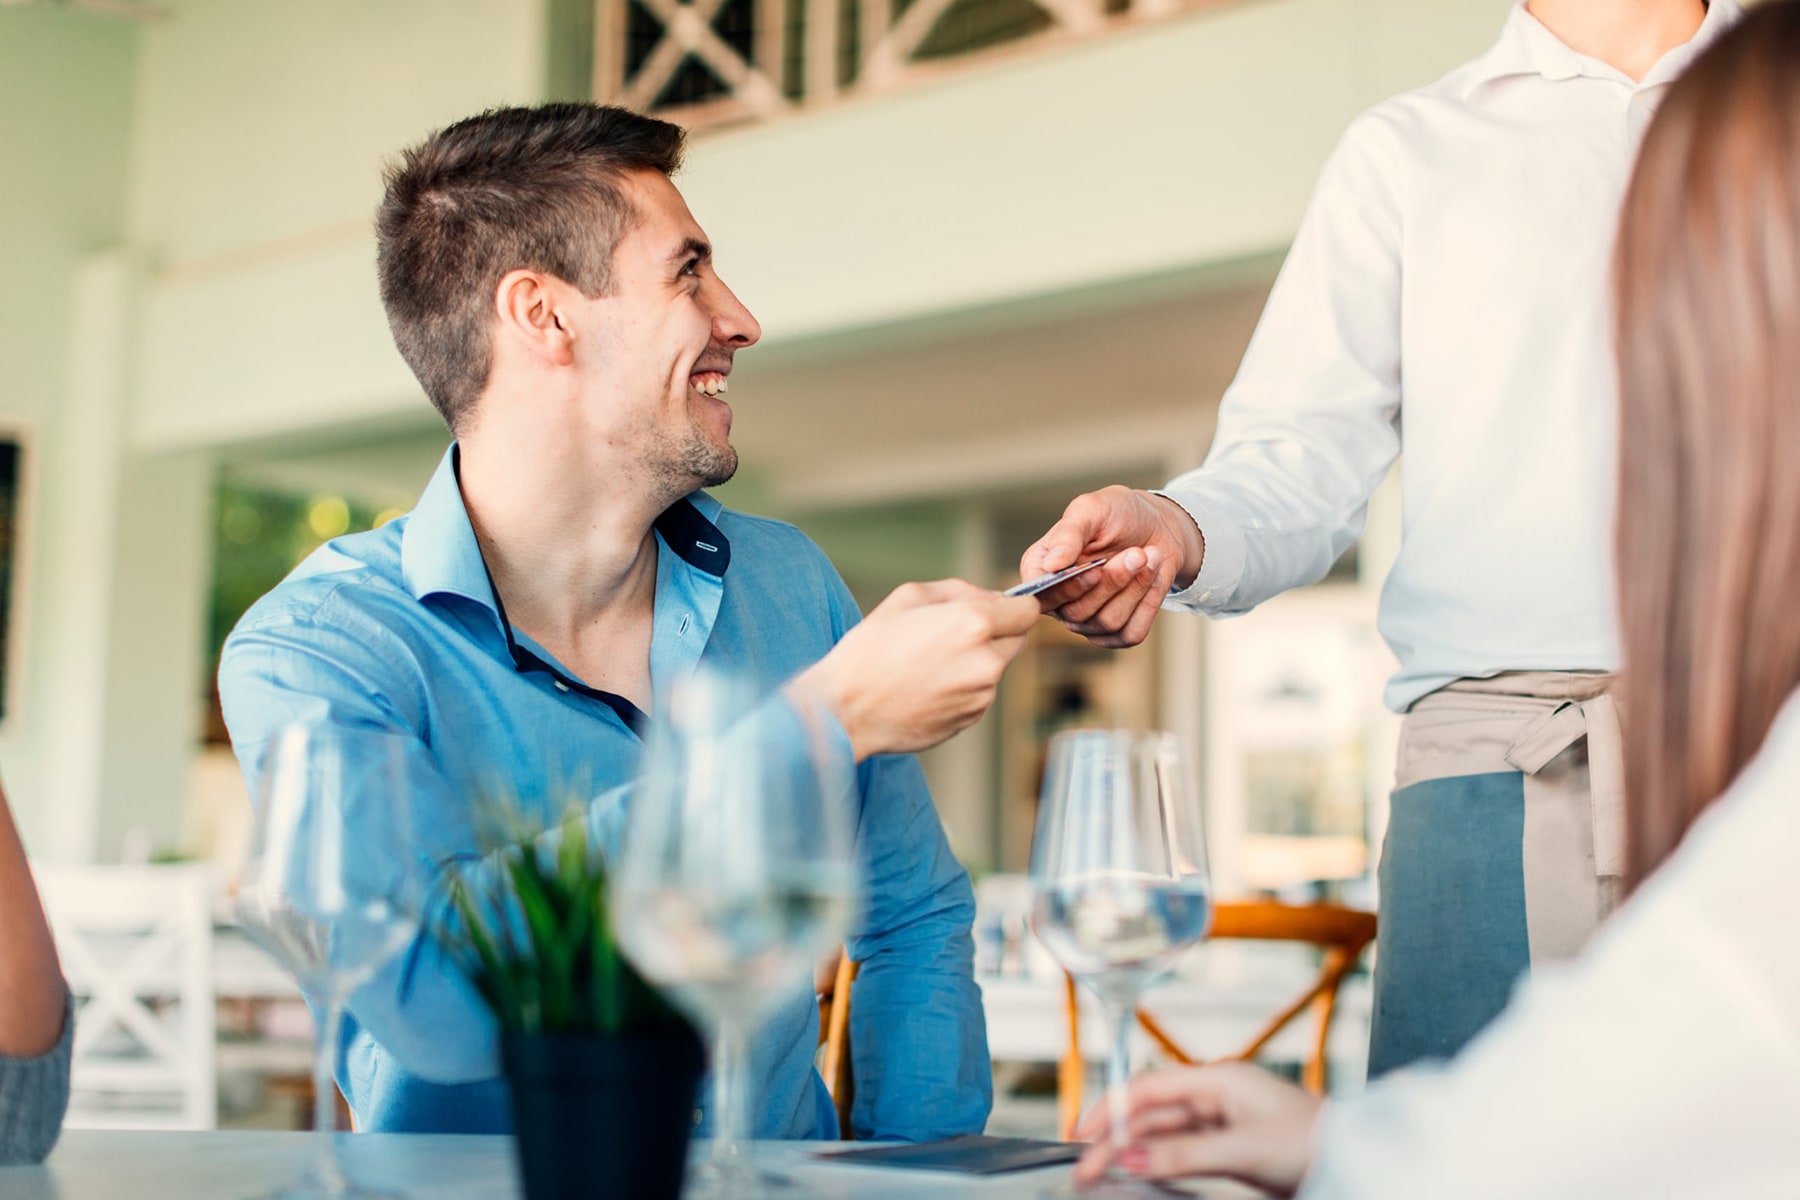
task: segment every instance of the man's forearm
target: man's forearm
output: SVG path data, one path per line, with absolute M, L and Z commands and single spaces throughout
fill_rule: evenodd
M 53 941 L 4 794 L 0 792 L 0 1057 L 35 1058 L 53 1049 L 61 1037 L 65 1007 L 65 989 Z
M 866 963 L 857 981 L 851 1008 L 851 1047 L 857 1084 L 854 1121 L 858 1137 L 915 1141 L 982 1132 L 992 1106 L 992 1074 L 981 995 L 968 970 L 969 939 L 966 932 L 948 937 L 939 953 L 918 946 Z

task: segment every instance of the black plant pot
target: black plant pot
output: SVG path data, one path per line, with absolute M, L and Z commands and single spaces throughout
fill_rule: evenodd
M 691 1030 L 680 1030 L 633 1037 L 597 1037 L 505 1035 L 502 1044 L 503 1067 L 510 1085 L 518 1157 L 525 1200 L 679 1200 L 693 1121 L 696 1093 L 705 1058 L 703 1045 Z

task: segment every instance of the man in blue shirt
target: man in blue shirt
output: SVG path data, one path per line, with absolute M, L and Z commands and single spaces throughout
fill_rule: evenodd
M 956 580 L 902 587 L 860 623 L 849 593 L 820 551 L 792 526 L 731 512 L 698 489 L 725 482 L 736 467 L 725 394 L 734 354 L 761 336 L 755 320 L 715 274 L 708 242 L 669 179 L 681 160 L 682 130 L 617 108 L 555 105 L 487 112 L 434 135 L 392 169 L 378 221 L 380 283 L 396 343 L 457 439 L 410 515 L 323 546 L 244 616 L 225 646 L 219 686 L 235 750 L 252 784 L 272 737 L 294 720 L 399 732 L 417 741 L 431 807 L 420 850 L 436 863 L 479 851 L 470 802 L 502 781 L 527 809 L 549 816 L 578 770 L 602 809 L 626 803 L 652 702 L 701 664 L 807 695 L 835 715 L 859 764 L 858 852 L 867 891 L 849 952 L 862 966 L 852 1011 L 858 1136 L 918 1139 L 981 1131 L 992 1099 L 984 1020 L 972 974 L 970 886 L 948 848 L 913 752 L 940 742 L 980 716 L 1039 609 Z M 363 1130 L 500 1131 L 508 1125 L 492 1015 L 445 956 L 425 939 L 350 1002 L 337 1073 Z M 835 1115 L 813 1066 L 818 1016 L 801 980 L 794 999 L 763 1028 L 751 1055 L 759 1086 L 755 1137 L 836 1137 Z M 592 812 L 596 830 L 617 829 L 617 812 Z

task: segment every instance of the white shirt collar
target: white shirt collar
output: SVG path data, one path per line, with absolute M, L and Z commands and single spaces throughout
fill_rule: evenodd
M 1625 78 L 1612 68 L 1573 51 L 1527 10 L 1527 0 L 1516 0 L 1496 45 L 1469 65 L 1460 93 L 1466 101 L 1482 85 L 1499 79 L 1524 75 L 1537 75 L 1548 81 L 1560 81 L 1591 73 Z M 1684 70 L 1688 63 L 1743 14 L 1738 0 L 1710 0 L 1705 17 L 1693 38 L 1665 54 L 1637 86 L 1643 88 L 1670 82 Z

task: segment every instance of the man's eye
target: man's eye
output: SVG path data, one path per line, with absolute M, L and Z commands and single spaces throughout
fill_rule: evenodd
M 685 276 L 697 276 L 698 272 L 698 268 L 700 260 L 697 258 L 690 258 L 682 267 L 680 271 L 680 275 Z

